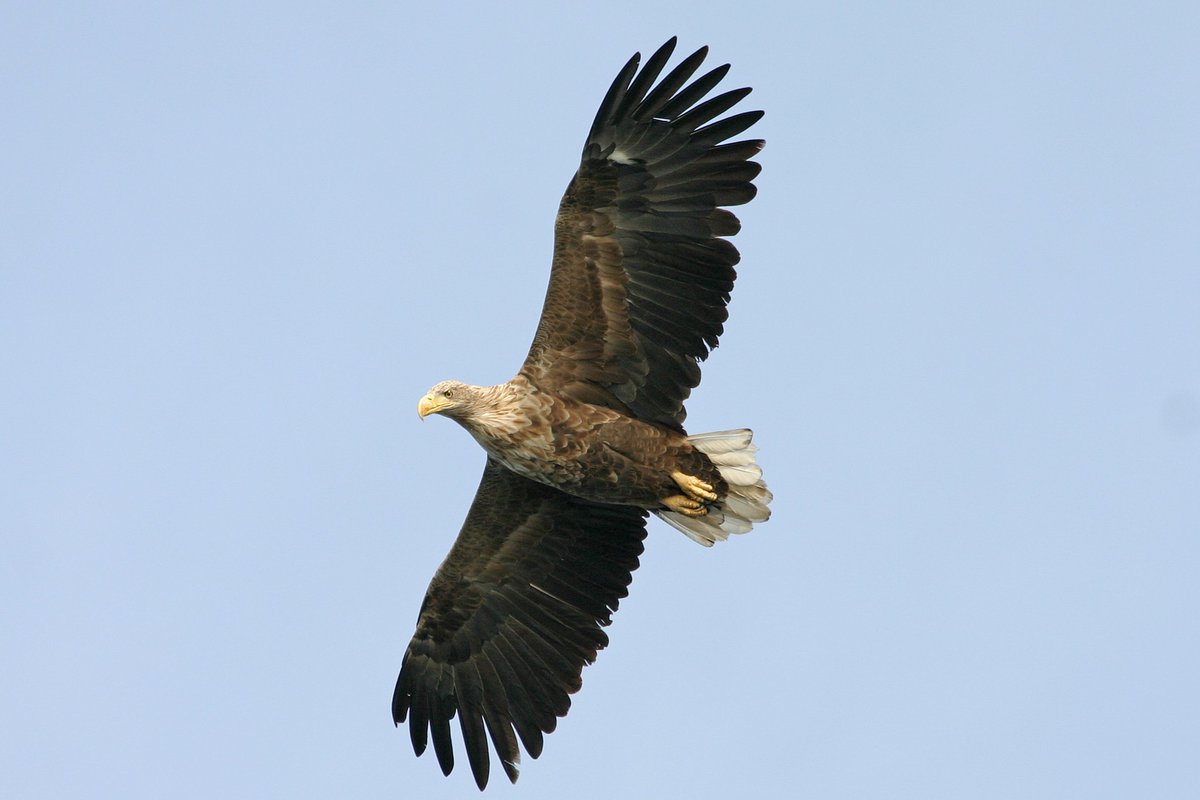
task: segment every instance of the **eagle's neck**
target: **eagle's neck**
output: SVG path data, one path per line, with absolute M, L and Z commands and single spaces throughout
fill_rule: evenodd
M 553 449 L 553 438 L 550 434 L 546 404 L 551 400 L 519 376 L 508 383 L 479 388 L 469 416 L 459 420 L 491 457 L 518 474 L 536 481 L 546 482 L 544 465 Z
M 510 440 L 515 434 L 531 426 L 527 401 L 529 389 L 523 382 L 509 382 L 487 387 L 479 387 L 477 399 L 468 417 L 463 420 L 464 426 L 489 450 L 486 440 Z

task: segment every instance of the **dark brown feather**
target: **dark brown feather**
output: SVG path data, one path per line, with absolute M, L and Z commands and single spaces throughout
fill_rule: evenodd
M 701 378 L 697 366 L 717 343 L 726 317 L 725 308 L 736 276 L 737 250 L 724 237 L 735 235 L 741 224 L 726 208 L 752 199 L 759 166 L 750 160 L 763 146 L 759 140 L 724 143 L 762 116 L 757 110 L 718 119 L 745 98 L 750 89 L 735 89 L 704 100 L 729 71 L 726 64 L 692 80 L 707 52 L 705 47 L 685 59 L 654 86 L 675 46 L 673 38 L 651 56 L 639 73 L 637 56 L 627 63 L 605 96 L 585 143 L 581 165 L 564 196 L 556 223 L 554 262 L 540 322 L 521 374 L 539 388 L 610 408 L 680 431 L 686 414 L 683 403 Z
M 469 763 L 477 784 L 483 789 L 489 777 L 489 738 L 510 780 L 516 781 L 520 742 L 533 758 L 541 754 L 543 734 L 551 732 L 570 706 L 569 695 L 581 687 L 581 671 L 608 642 L 603 630 L 626 591 L 642 550 L 646 512 L 638 508 L 590 503 L 518 476 L 489 459 L 474 501 L 457 541 L 430 584 L 413 638 L 404 657 L 392 704 L 396 725 L 408 720 L 414 751 L 420 756 L 431 737 L 441 768 L 448 775 L 454 765 L 449 721 L 457 715 Z

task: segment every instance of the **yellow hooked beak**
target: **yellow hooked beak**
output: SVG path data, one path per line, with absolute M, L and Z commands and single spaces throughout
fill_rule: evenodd
M 422 419 L 430 414 L 437 413 L 443 408 L 449 404 L 448 400 L 440 395 L 426 394 L 420 400 L 417 407 L 418 415 Z

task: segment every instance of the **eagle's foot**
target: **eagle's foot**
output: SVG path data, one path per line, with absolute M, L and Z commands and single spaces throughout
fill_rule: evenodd
M 718 501 L 718 496 L 713 490 L 712 486 L 696 477 L 676 471 L 670 475 L 687 497 L 701 503 Z
M 662 499 L 662 504 L 672 511 L 691 517 L 702 517 L 708 513 L 708 508 L 703 503 L 682 495 L 673 495 Z

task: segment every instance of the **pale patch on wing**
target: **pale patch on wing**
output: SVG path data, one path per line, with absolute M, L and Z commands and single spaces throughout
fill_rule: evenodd
M 608 159 L 617 163 L 625 165 L 631 165 L 637 163 L 635 159 L 632 158 L 623 151 L 614 148 L 614 150 L 608 155 Z

